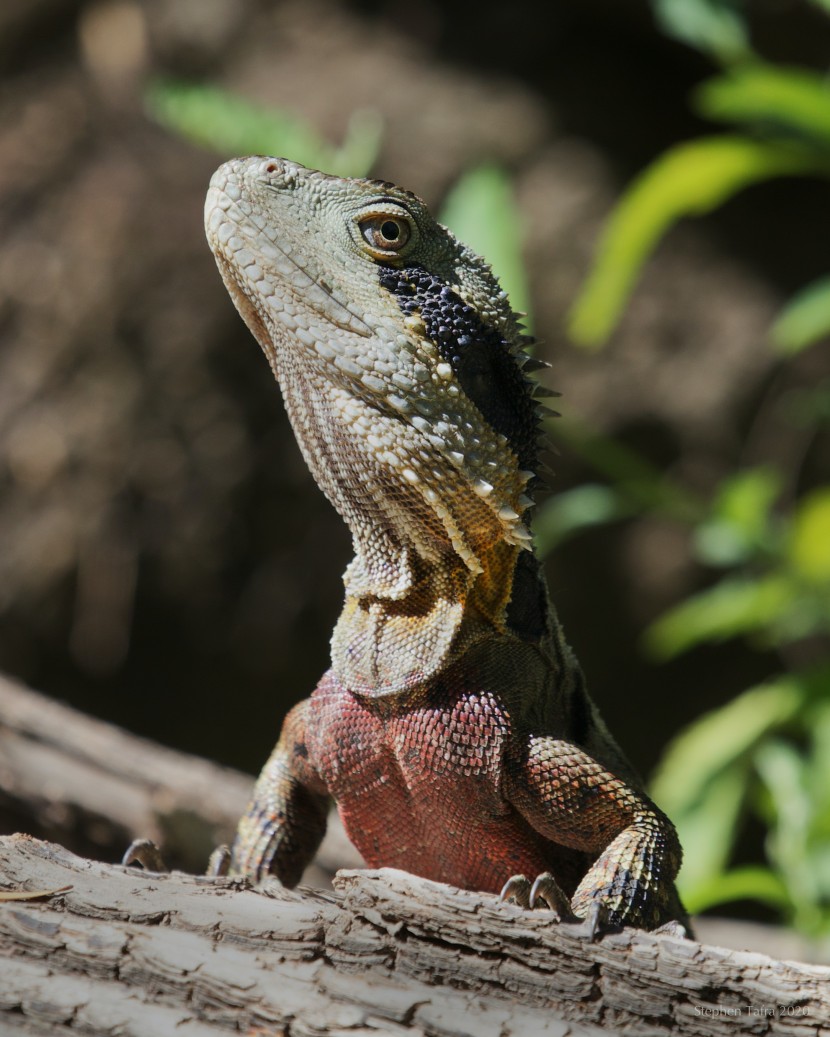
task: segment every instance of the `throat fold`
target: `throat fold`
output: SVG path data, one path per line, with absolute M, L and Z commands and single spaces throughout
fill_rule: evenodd
M 334 673 L 345 687 L 356 693 L 372 697 L 400 694 L 428 681 L 475 644 L 494 635 L 507 633 L 506 615 L 512 592 L 512 580 L 519 548 L 502 541 L 494 545 L 482 559 L 481 572 L 472 572 L 457 558 L 449 565 L 447 556 L 438 563 L 426 562 L 417 556 L 409 558 L 413 578 L 406 593 L 394 599 L 370 594 L 350 594 L 349 569 L 346 577 L 347 599 L 332 638 L 332 664 Z

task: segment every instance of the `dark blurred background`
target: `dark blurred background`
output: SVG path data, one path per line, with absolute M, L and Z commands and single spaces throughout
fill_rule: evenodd
M 512 172 L 521 206 L 535 326 L 565 413 L 617 438 L 705 497 L 728 471 L 771 455 L 785 462 L 792 445 L 767 402 L 828 375 L 826 352 L 806 352 L 783 368 L 765 344 L 766 328 L 784 296 L 827 269 L 827 222 L 817 221 L 818 184 L 754 187 L 709 218 L 674 229 L 655 254 L 608 349 L 597 354 L 578 349 L 565 337 L 565 316 L 588 269 L 603 220 L 627 180 L 668 146 L 702 130 L 686 103 L 689 90 L 714 70 L 702 55 L 659 32 L 646 1 L 563 0 L 550 4 L 238 0 L 3 0 L 0 29 L 0 669 L 52 695 L 150 737 L 255 772 L 270 750 L 285 710 L 310 692 L 325 667 L 349 552 L 348 535 L 304 468 L 266 364 L 221 285 L 202 231 L 202 202 L 211 171 L 226 157 L 186 143 L 145 115 L 145 85 L 158 74 L 212 81 L 258 102 L 295 113 L 332 140 L 339 140 L 354 109 L 373 108 L 384 116 L 383 143 L 373 174 L 409 187 L 436 207 L 465 168 L 491 158 Z M 553 597 L 606 718 L 639 769 L 648 774 L 669 737 L 694 717 L 775 670 L 773 658 L 737 644 L 705 648 L 658 667 L 638 647 L 644 625 L 706 579 L 690 553 L 687 529 L 652 514 L 607 525 L 570 540 L 549 559 Z M 767 58 L 820 67 L 830 53 L 830 31 L 815 6 L 790 0 L 759 0 L 748 7 L 754 43 Z M 595 475 L 564 443 L 557 459 L 557 489 L 566 490 Z M 827 466 L 827 436 L 812 443 L 806 470 Z

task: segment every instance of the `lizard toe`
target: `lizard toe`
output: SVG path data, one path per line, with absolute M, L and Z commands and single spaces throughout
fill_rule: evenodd
M 530 891 L 529 906 L 534 909 L 537 905 L 545 906 L 554 912 L 557 916 L 559 921 L 568 922 L 575 922 L 580 920 L 571 907 L 570 900 L 558 884 L 551 873 L 546 872 L 539 875 L 534 882 Z
M 687 939 L 694 938 L 691 929 L 678 920 L 670 920 L 652 931 L 655 935 L 666 936 L 682 939 Z
M 529 909 L 531 905 L 530 901 L 531 885 L 526 876 L 521 874 L 510 877 L 502 888 L 499 896 L 502 901 L 507 902 L 512 902 L 520 907 Z
M 619 931 L 620 927 L 612 921 L 611 913 L 607 904 L 601 900 L 596 900 L 588 909 L 582 920 L 585 934 L 589 941 L 593 941 L 599 936 L 612 931 Z
M 121 863 L 125 866 L 140 864 L 145 871 L 164 873 L 169 871 L 164 861 L 159 848 L 151 839 L 137 839 L 132 842 L 123 855 Z
M 212 877 L 218 877 L 227 876 L 230 871 L 230 866 L 232 857 L 230 847 L 226 844 L 222 844 L 214 849 L 209 858 L 206 875 Z
M 577 922 L 581 919 L 573 912 L 569 899 L 550 872 L 546 872 L 539 875 L 532 884 L 523 874 L 511 876 L 503 887 L 500 894 L 501 901 L 512 902 L 525 909 L 547 908 L 555 913 L 559 922 Z

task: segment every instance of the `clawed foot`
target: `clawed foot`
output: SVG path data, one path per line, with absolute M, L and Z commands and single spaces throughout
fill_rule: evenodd
M 572 910 L 569 899 L 559 886 L 551 873 L 547 872 L 539 875 L 532 884 L 524 875 L 513 875 L 505 884 L 500 893 L 500 900 L 511 901 L 526 909 L 533 909 L 539 906 L 546 906 L 557 915 L 557 920 L 570 923 L 582 921 Z
M 147 871 L 159 873 L 165 873 L 169 871 L 163 859 L 160 849 L 151 839 L 137 839 L 132 842 L 124 854 L 121 863 L 125 866 L 140 865 Z M 206 875 L 210 877 L 220 877 L 228 874 L 231 858 L 231 852 L 229 847 L 223 844 L 217 847 L 212 853 L 209 859 Z
M 582 914 L 575 912 L 569 899 L 550 872 L 538 876 L 532 884 L 524 875 L 513 875 L 505 884 L 500 893 L 500 900 L 513 902 L 522 908 L 531 909 L 545 907 L 553 911 L 557 922 L 579 924 L 583 933 L 590 941 L 605 933 L 619 931 L 622 927 L 618 920 L 614 918 L 607 904 L 601 899 L 593 899 Z M 691 937 L 691 929 L 678 920 L 670 920 L 652 930 L 653 934 L 683 939 Z
M 597 935 L 615 929 L 610 923 L 605 905 L 598 901 L 592 904 L 586 915 L 580 916 L 573 911 L 570 901 L 551 873 L 547 872 L 538 876 L 532 885 L 524 875 L 513 876 L 506 882 L 500 894 L 501 900 L 514 902 L 520 907 L 531 909 L 541 906 L 546 907 L 553 911 L 558 922 L 573 924 L 580 924 L 584 933 L 589 940 L 593 940 Z

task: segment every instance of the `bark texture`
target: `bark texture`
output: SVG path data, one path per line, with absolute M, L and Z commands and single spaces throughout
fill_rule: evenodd
M 550 912 L 528 913 L 488 895 L 469 893 L 392 870 L 339 873 L 334 893 L 304 889 L 293 893 L 271 885 L 257 891 L 241 880 L 150 874 L 81 859 L 60 847 L 22 836 L 0 838 L 0 870 L 5 902 L 0 903 L 0 954 L 3 958 L 0 991 L 0 1033 L 125 1035 L 332 1034 L 366 1037 L 370 1034 L 499 1037 L 510 1034 L 591 1035 L 601 1032 L 706 1035 L 734 1034 L 818 1035 L 830 1028 L 830 970 L 628 930 L 592 943 L 579 927 L 552 925 Z M 33 893 L 34 899 L 5 899 Z

